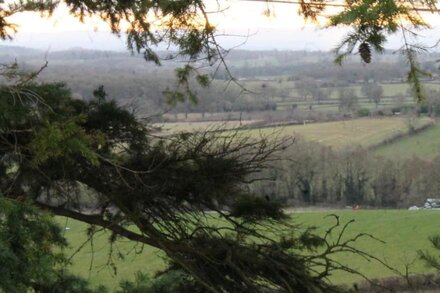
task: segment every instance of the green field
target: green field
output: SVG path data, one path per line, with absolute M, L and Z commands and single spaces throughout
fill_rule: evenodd
M 304 226 L 314 226 L 319 227 L 318 232 L 322 232 L 333 224 L 333 220 L 325 216 L 331 213 L 337 213 L 341 218 L 342 222 L 346 222 L 352 219 L 356 221 L 347 229 L 346 238 L 351 237 L 360 232 L 369 233 L 384 241 L 384 243 L 368 238 L 362 238 L 355 246 L 382 259 L 391 266 L 403 271 L 406 264 L 411 264 L 411 271 L 419 273 L 427 272 L 426 268 L 418 259 L 416 251 L 420 249 L 431 249 L 427 237 L 439 233 L 437 223 L 440 223 L 440 211 L 373 210 L 357 211 L 346 210 L 339 211 L 297 213 L 291 214 L 291 221 Z M 126 241 L 119 241 L 117 245 L 121 253 L 125 255 L 125 261 L 117 261 L 117 275 L 113 274 L 111 267 L 106 264 L 108 260 L 108 247 L 106 239 L 109 235 L 101 234 L 94 238 L 94 251 L 92 255 L 90 242 L 82 250 L 73 257 L 73 271 L 87 278 L 89 277 L 93 284 L 104 284 L 111 288 L 115 287 L 121 279 L 133 279 L 135 273 L 140 270 L 152 274 L 159 269 L 164 267 L 164 262 L 157 250 L 145 246 L 141 254 L 134 253 L 133 243 Z M 337 260 L 352 267 L 372 278 L 390 276 L 394 273 L 377 262 L 368 262 L 362 258 L 351 255 L 338 255 Z M 68 229 L 65 234 L 71 245 L 71 249 L 65 252 L 69 255 L 86 240 L 85 232 L 86 226 L 81 223 L 68 219 L 67 224 Z M 352 283 L 361 279 L 348 273 L 337 273 L 332 278 L 333 283 Z M 65 220 L 60 220 L 60 223 L 65 224 Z
M 117 267 L 116 276 L 109 262 L 109 248 L 108 239 L 110 234 L 102 232 L 96 234 L 92 242 L 88 240 L 86 233 L 88 225 L 78 221 L 63 218 L 58 221 L 64 227 L 68 227 L 65 231 L 65 236 L 69 243 L 69 247 L 65 252 L 68 257 L 73 255 L 72 260 L 73 264 L 71 271 L 84 277 L 89 278 L 93 285 L 98 285 L 102 284 L 112 288 L 118 285 L 120 280 L 127 279 L 133 279 L 136 272 L 140 271 L 152 273 L 164 268 L 164 263 L 159 252 L 155 249 L 149 246 L 141 246 L 127 240 L 123 239 L 117 241 L 114 247 L 114 252 L 120 252 L 124 259 L 114 258 L 113 260 Z M 76 251 L 79 246 L 83 246 L 82 250 Z
M 259 129 L 249 131 L 250 135 L 257 136 L 261 134 L 268 135 L 278 131 L 280 136 L 286 136 L 301 137 L 308 141 L 313 141 L 339 149 L 352 145 L 360 145 L 366 147 L 378 144 L 395 136 L 408 133 L 408 123 L 406 119 L 402 118 L 378 118 L 372 119 L 366 118 L 364 119 L 356 119 L 347 121 L 343 121 L 320 123 L 314 123 L 303 125 L 295 125 L 283 127 Z M 433 122 L 430 118 L 422 118 L 417 121 L 417 128 Z
M 382 156 L 399 159 L 402 158 L 402 159 L 409 158 L 413 156 L 416 156 L 427 159 L 431 159 L 436 156 L 440 155 L 440 124 L 436 124 L 435 126 L 431 128 L 412 136 L 405 137 L 394 142 L 380 147 L 376 151 L 375 149 L 375 154 Z

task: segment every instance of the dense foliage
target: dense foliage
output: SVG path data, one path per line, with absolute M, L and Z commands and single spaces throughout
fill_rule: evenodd
M 1 264 L 0 271 L 0 292 L 9 292 L 43 292 L 98 293 L 107 291 L 102 287 L 92 289 L 86 280 L 70 274 L 67 269 L 69 259 L 63 254 L 63 250 L 67 245 L 60 227 L 56 224 L 52 216 L 36 208 L 23 197 L 16 199 L 6 198 L 0 195 L 0 260 Z
M 27 203 L 20 203 L 0 197 L 0 205 L 2 216 L 0 220 L 0 261 L 2 265 L 0 269 L 0 289 L 5 292 L 25 292 L 29 288 L 36 288 L 54 283 L 59 277 L 60 269 L 64 260 L 61 255 L 57 254 L 54 248 L 59 247 L 63 247 L 66 245 L 65 241 L 61 236 L 59 228 L 53 223 L 52 218 L 48 215 L 42 215 L 38 210 L 34 209 Z

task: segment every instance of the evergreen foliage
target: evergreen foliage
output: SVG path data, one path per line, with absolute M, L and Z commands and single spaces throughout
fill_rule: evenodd
M 33 288 L 47 284 L 53 284 L 58 278 L 59 273 L 56 269 L 61 267 L 64 260 L 61 255 L 55 252 L 55 248 L 63 247 L 66 245 L 65 241 L 61 236 L 59 227 L 54 224 L 52 218 L 48 215 L 42 214 L 27 203 L 21 203 L 1 197 L 0 202 L 1 211 L 0 224 L 0 261 L 2 265 L 0 268 L 0 289 L 5 292 L 26 292 L 29 288 Z
M 66 269 L 68 262 L 62 252 L 67 244 L 62 235 L 61 229 L 54 221 L 52 216 L 32 206 L 30 202 L 24 199 L 11 199 L 0 196 L 0 264 L 0 292 L 7 292 L 45 292 L 59 293 L 63 292 L 76 293 L 106 293 L 105 288 L 91 289 L 87 281 L 69 274 Z
M 419 251 L 419 255 L 428 267 L 435 269 L 438 272 L 440 272 L 440 263 L 439 256 L 435 256 L 425 251 Z M 435 235 L 431 237 L 430 236 L 429 240 L 434 248 L 438 251 L 440 251 L 440 235 Z

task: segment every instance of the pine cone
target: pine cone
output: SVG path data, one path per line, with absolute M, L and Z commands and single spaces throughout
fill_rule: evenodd
M 369 44 L 365 42 L 364 42 L 359 45 L 359 49 L 358 50 L 362 60 L 366 63 L 370 63 L 371 61 L 371 49 Z

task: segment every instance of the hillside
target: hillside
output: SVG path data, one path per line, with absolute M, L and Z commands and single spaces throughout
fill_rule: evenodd
M 408 125 L 405 118 L 376 118 L 374 119 L 364 118 L 345 121 L 341 121 L 322 123 L 317 123 L 302 125 L 297 125 L 284 127 L 279 131 L 283 135 L 289 135 L 302 137 L 306 140 L 316 142 L 339 149 L 352 146 L 359 145 L 366 147 L 374 146 L 398 136 L 408 133 Z M 423 127 L 423 126 L 432 122 L 431 118 L 422 118 L 417 121 L 415 128 Z M 274 128 L 263 129 L 263 132 L 269 134 L 275 130 Z M 258 135 L 258 131 L 253 131 L 253 135 Z
M 384 118 L 365 118 L 342 121 L 327 122 L 321 123 L 306 123 L 303 125 L 295 125 L 267 127 L 243 130 L 248 134 L 252 136 L 267 135 L 275 134 L 281 136 L 290 136 L 316 142 L 339 149 L 347 147 L 359 145 L 365 147 L 371 147 L 382 143 L 387 140 L 391 140 L 398 136 L 404 135 L 408 133 L 408 122 L 406 118 L 396 117 L 386 117 Z M 232 122 L 228 124 L 221 122 L 189 123 L 170 123 L 156 124 L 164 130 L 170 132 L 192 131 L 213 128 L 217 125 L 228 128 L 235 125 Z M 432 119 L 425 117 L 420 119 L 414 124 L 417 129 L 433 123 Z M 251 121 L 245 121 L 245 123 L 251 123 Z M 238 126 L 236 122 L 235 126 Z
M 382 156 L 399 159 L 404 159 L 416 156 L 427 159 L 430 159 L 436 156 L 440 155 L 440 124 L 437 123 L 434 127 L 431 128 L 411 136 L 405 137 L 394 142 L 380 147 L 376 151 L 375 149 L 375 154 Z

